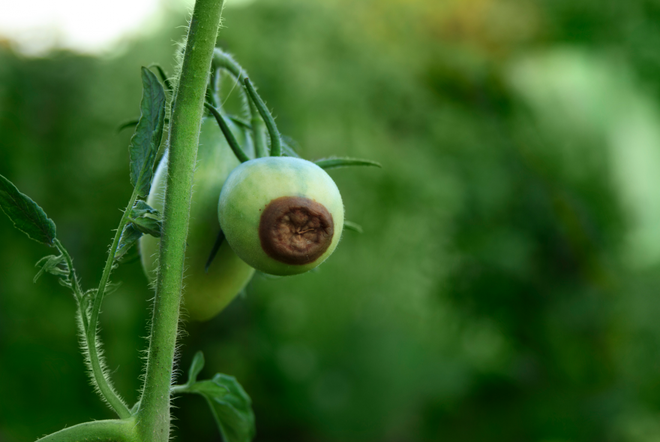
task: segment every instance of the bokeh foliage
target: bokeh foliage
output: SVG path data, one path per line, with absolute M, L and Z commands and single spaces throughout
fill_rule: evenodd
M 654 1 L 495 0 L 264 0 L 227 10 L 219 43 L 242 63 L 276 115 L 279 128 L 299 143 L 301 155 L 312 160 L 333 154 L 370 158 L 383 163 L 383 168 L 330 171 L 342 191 L 348 219 L 363 224 L 365 234 L 347 232 L 334 255 L 316 272 L 284 279 L 255 278 L 242 298 L 209 323 L 187 323 L 179 365 L 186 368 L 197 350 L 205 351 L 207 376 L 219 371 L 235 376 L 252 397 L 257 420 L 257 440 L 298 442 L 559 441 L 610 441 L 643 442 L 660 440 L 660 226 L 660 53 L 659 6 Z M 87 286 L 96 284 L 111 234 L 130 191 L 127 148 L 131 131 L 116 134 L 117 125 L 137 115 L 140 96 L 139 66 L 157 62 L 171 71 L 173 46 L 185 17 L 176 16 L 152 39 L 132 42 L 111 57 L 95 58 L 62 53 L 28 60 L 6 48 L 0 51 L 0 171 L 40 204 L 57 223 L 59 236 L 69 249 Z M 33 264 L 48 251 L 18 234 L 4 218 L 0 227 L 0 442 L 24 441 L 85 420 L 111 416 L 87 385 L 75 337 L 74 303 L 52 278 L 32 284 Z M 138 263 L 123 265 L 114 278 L 122 284 L 107 299 L 102 318 L 107 357 L 119 390 L 131 401 L 136 399 L 150 293 Z M 220 438 L 203 400 L 185 397 L 176 400 L 179 440 L 216 441 Z

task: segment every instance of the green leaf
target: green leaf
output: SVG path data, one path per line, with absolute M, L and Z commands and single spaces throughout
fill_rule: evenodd
M 141 104 L 141 115 L 130 145 L 130 174 L 131 182 L 138 191 L 139 195 L 144 197 L 148 195 L 153 177 L 153 169 L 157 153 L 162 139 L 164 123 L 166 98 L 163 87 L 154 74 L 143 66 L 142 71 L 143 93 Z
M 37 262 L 35 266 L 40 268 L 32 281 L 36 283 L 40 276 L 45 273 L 49 273 L 57 276 L 64 277 L 68 277 L 69 273 L 69 269 L 65 257 L 62 255 L 50 255 L 45 257 L 44 257 Z
M 332 158 L 322 159 L 314 161 L 318 166 L 325 170 L 342 167 L 351 166 L 370 166 L 382 168 L 381 164 L 377 162 L 369 160 L 346 157 L 338 157 L 336 158 Z
M 138 200 L 131 209 L 131 213 L 129 217 L 129 221 L 132 225 L 133 228 L 142 233 L 151 235 L 155 237 L 160 237 L 162 230 L 162 224 L 160 220 L 158 211 L 150 206 L 144 201 Z M 147 216 L 149 215 L 154 215 L 155 217 Z
M 205 363 L 203 353 L 199 350 L 194 357 L 189 370 L 189 381 L 184 385 L 173 387 L 173 391 L 184 393 L 193 393 L 202 395 L 207 401 L 225 442 L 250 442 L 254 437 L 256 432 L 255 425 L 255 420 L 250 398 L 234 377 L 222 374 L 217 374 L 210 380 L 197 381 L 197 377 L 203 368 Z
M 255 420 L 250 398 L 234 377 L 222 374 L 216 374 L 212 380 L 215 385 L 223 387 L 229 392 L 222 396 L 204 395 L 211 408 L 214 417 L 225 442 L 251 442 L 256 433 Z
M 198 351 L 195 355 L 192 362 L 189 370 L 189 374 L 188 385 L 194 384 L 196 381 L 199 374 L 203 368 L 205 364 L 205 359 L 202 351 Z
M 219 399 L 225 396 L 229 393 L 228 389 L 213 380 L 204 380 L 202 381 L 196 382 L 190 386 L 187 390 L 188 392 L 195 393 L 203 395 L 206 399 Z
M 348 230 L 353 231 L 359 233 L 363 233 L 363 229 L 362 226 L 356 223 L 346 220 L 344 220 L 344 230 Z
M 131 221 L 135 229 L 136 229 L 142 233 L 151 235 L 155 237 L 161 237 L 162 225 L 160 221 L 156 219 L 148 217 L 138 217 L 140 218 L 131 219 Z
M 21 192 L 8 180 L 4 176 L 0 175 L 0 208 L 9 218 L 16 228 L 27 234 L 30 238 L 34 240 L 53 247 L 56 237 L 56 227 L 54 223 L 46 214 L 41 207 L 37 204 L 29 197 Z
M 133 218 L 142 216 L 148 214 L 158 214 L 158 211 L 150 206 L 144 201 L 138 199 L 134 205 L 132 209 L 132 213 L 131 215 Z
M 142 236 L 142 232 L 141 232 L 135 227 L 133 223 L 128 223 L 125 227 L 122 233 L 117 250 L 115 257 L 115 261 L 120 261 L 137 241 Z

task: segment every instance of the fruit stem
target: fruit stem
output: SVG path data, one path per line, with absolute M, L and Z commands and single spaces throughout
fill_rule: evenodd
M 249 160 L 249 158 L 244 152 L 235 138 L 221 114 L 209 103 L 205 103 L 205 107 L 209 110 L 216 120 L 227 141 L 237 158 L 241 162 L 245 162 Z
M 272 156 L 281 156 L 281 140 L 280 135 L 275 123 L 274 119 L 261 98 L 256 91 L 249 78 L 245 78 L 244 80 L 245 87 L 248 94 L 254 103 L 262 118 L 265 123 L 269 133 L 271 143 L 270 154 Z
M 144 386 L 137 415 L 138 431 L 142 442 L 166 442 L 170 440 L 170 393 L 175 355 L 183 277 L 186 242 L 188 231 L 194 172 L 207 84 L 222 12 L 223 0 L 197 0 L 191 20 L 179 79 L 171 115 L 169 137 L 169 169 L 163 217 L 163 234 L 160 241 L 159 265 Z
M 247 98 L 248 107 L 247 111 L 250 116 L 250 122 L 252 130 L 252 137 L 254 142 L 256 158 L 259 158 L 268 156 L 268 150 L 265 138 L 265 127 L 264 123 L 260 117 L 259 111 L 245 89 L 242 89 Z M 213 65 L 214 69 L 224 69 L 236 78 L 236 82 L 242 82 L 247 76 L 246 71 L 235 61 L 231 55 L 216 47 L 214 52 Z

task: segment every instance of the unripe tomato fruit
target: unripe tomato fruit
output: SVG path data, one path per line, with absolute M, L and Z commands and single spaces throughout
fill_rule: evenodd
M 340 239 L 344 221 L 344 209 L 340 193 L 332 178 L 322 169 L 313 163 L 302 159 L 289 157 L 266 157 L 245 162 L 232 171 L 222 189 L 218 205 L 218 216 L 226 239 L 238 256 L 253 267 L 265 273 L 277 275 L 291 275 L 305 272 L 321 264 L 335 249 Z
M 215 242 L 220 228 L 217 217 L 217 202 L 222 187 L 231 170 L 240 164 L 227 143 L 214 118 L 206 118 L 202 123 L 198 153 L 198 165 L 195 171 L 186 254 L 186 272 L 183 302 L 190 318 L 199 321 L 204 321 L 212 318 L 228 305 L 247 284 L 254 274 L 254 270 L 237 256 L 226 241 L 222 245 L 207 272 L 203 269 Z M 143 268 L 149 280 L 154 281 L 156 276 L 159 247 L 159 239 L 145 234 L 139 241 L 139 246 Z M 167 178 L 167 153 L 158 166 L 147 202 L 152 207 L 162 212 Z M 232 131 L 241 145 L 245 145 L 245 133 L 229 122 Z

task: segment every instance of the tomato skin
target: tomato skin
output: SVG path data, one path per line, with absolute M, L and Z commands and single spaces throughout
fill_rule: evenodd
M 215 242 L 220 228 L 217 217 L 217 201 L 222 187 L 229 173 L 240 164 L 233 153 L 213 118 L 206 118 L 202 123 L 198 153 L 198 165 L 195 171 L 186 254 L 186 273 L 184 283 L 183 305 L 190 319 L 198 321 L 206 321 L 217 315 L 221 311 L 243 290 L 256 271 L 237 256 L 225 240 L 222 244 L 210 266 L 208 272 L 204 271 L 207 260 Z M 155 282 L 160 239 L 145 234 L 139 241 L 139 247 L 143 269 L 150 282 Z M 167 163 L 168 157 L 166 152 L 158 166 L 147 202 L 152 207 L 162 212 L 167 178 Z M 245 146 L 245 137 L 243 131 L 231 125 L 231 129 L 241 144 Z
M 330 256 L 340 240 L 344 221 L 344 210 L 341 196 L 335 183 L 325 171 L 313 163 L 298 158 L 286 157 L 266 157 L 245 162 L 232 171 L 222 189 L 218 205 L 218 216 L 227 241 L 239 257 L 255 268 L 265 273 L 284 276 L 303 273 L 317 266 Z M 273 208 L 274 205 L 287 199 L 294 209 L 304 212 L 305 216 L 322 212 L 326 213 L 321 223 L 330 224 L 324 232 L 323 247 L 315 254 L 311 252 L 305 261 L 305 251 L 289 259 L 275 256 L 270 247 L 264 241 L 264 222 L 271 222 L 271 219 L 289 219 L 294 217 L 288 208 Z M 283 228 L 295 243 L 307 232 L 303 227 L 296 227 L 299 236 L 290 233 L 290 226 L 275 225 L 267 228 L 276 235 Z M 277 213 L 264 221 L 273 210 Z

